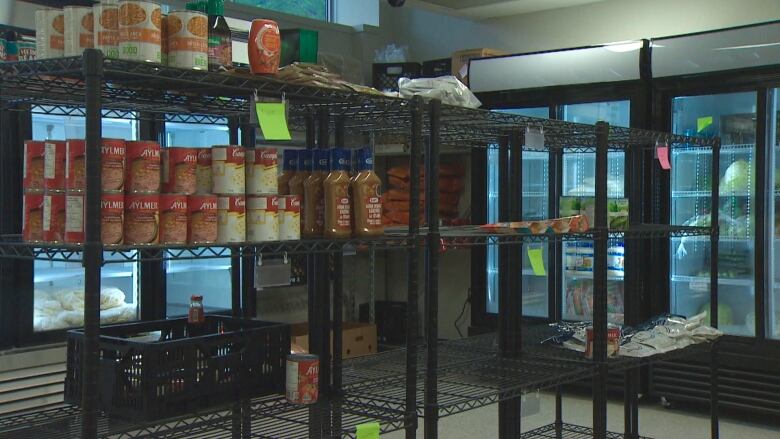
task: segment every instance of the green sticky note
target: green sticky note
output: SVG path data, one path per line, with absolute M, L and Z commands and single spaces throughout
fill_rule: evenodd
M 292 140 L 287 123 L 285 103 L 255 103 L 257 117 L 265 140 Z
M 546 274 L 543 258 L 543 250 L 540 246 L 539 248 L 528 247 L 527 252 L 532 268 L 534 275 L 539 276 L 545 276 Z
M 711 116 L 705 116 L 707 117 L 702 117 L 697 119 L 697 132 L 701 133 L 704 129 L 713 124 L 713 117 Z
M 377 422 L 371 422 L 362 424 L 356 426 L 356 439 L 380 439 L 380 424 Z

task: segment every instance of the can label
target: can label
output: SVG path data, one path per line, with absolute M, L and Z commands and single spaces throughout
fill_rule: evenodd
M 64 242 L 65 238 L 65 222 L 66 218 L 65 205 L 65 194 L 46 194 L 43 200 L 43 224 L 42 229 L 43 240 L 47 242 L 51 242 L 55 243 Z
M 24 241 L 29 242 L 41 242 L 43 239 L 43 194 L 25 193 L 23 197 L 23 225 L 22 236 Z
M 289 195 L 279 197 L 279 204 L 280 240 L 299 240 L 301 228 L 301 197 L 298 195 Z
M 257 195 L 266 194 L 276 194 L 278 190 L 278 156 L 276 148 L 256 148 L 246 150 L 246 170 L 247 174 L 246 189 L 247 194 Z
M 23 186 L 24 190 L 30 192 L 43 190 L 44 186 L 45 142 L 28 140 L 24 144 L 23 177 Z
M 159 195 L 134 195 L 126 195 L 125 203 L 124 243 L 132 245 L 157 244 L 159 239 L 159 203 L 160 199 Z
M 381 198 L 377 196 L 367 196 L 364 200 L 365 217 L 368 226 L 382 226 L 382 207 Z
M 46 141 L 44 147 L 44 185 L 45 189 L 50 190 L 60 191 L 65 189 L 64 173 L 65 163 L 65 141 Z
M 65 30 L 64 13 L 62 9 L 55 9 L 40 9 L 35 11 L 36 35 L 36 57 L 39 59 L 62 57 L 64 53 L 64 34 Z
M 211 148 L 197 148 L 196 180 L 197 184 L 196 193 L 201 194 L 210 194 L 212 191 L 212 153 Z
M 312 404 L 316 402 L 318 398 L 319 359 L 316 355 L 300 354 L 293 354 L 288 356 L 286 370 L 286 399 L 290 402 L 296 404 Z
M 124 205 L 125 197 L 123 193 L 120 192 L 116 193 L 103 193 L 101 199 L 101 240 L 103 244 L 110 245 L 118 245 L 123 243 L 124 217 Z
M 218 194 L 245 194 L 245 149 L 240 146 L 216 146 L 212 148 L 212 165 L 213 193 Z
M 217 198 L 217 242 L 225 243 L 234 242 L 242 242 L 246 241 L 246 208 L 244 196 L 221 196 Z
M 85 242 L 84 220 L 85 215 L 84 196 L 83 191 L 76 193 L 70 193 L 66 194 L 65 203 L 65 212 L 66 216 L 65 225 L 65 241 L 68 243 L 80 244 Z
M 276 195 L 268 195 L 266 196 L 251 196 L 247 198 L 246 207 L 247 237 L 248 241 L 255 242 L 275 241 L 279 239 L 279 223 L 278 219 L 279 199 Z
M 166 193 L 189 194 L 194 194 L 197 189 L 196 173 L 197 169 L 198 150 L 194 148 L 166 148 L 161 150 L 162 176 L 162 191 Z
M 93 6 L 93 16 L 95 17 L 94 26 L 95 48 L 100 49 L 106 58 L 119 58 L 119 38 L 118 15 L 118 5 L 106 2 L 103 3 L 98 3 Z
M 123 190 L 125 181 L 125 168 L 126 146 L 125 141 L 121 139 L 110 139 L 104 138 L 101 142 L 101 185 L 103 191 L 119 191 Z
M 158 143 L 153 141 L 135 141 L 126 143 L 127 158 L 126 189 L 127 193 L 146 193 L 159 192 L 160 188 L 160 147 Z
M 188 212 L 188 200 L 186 195 L 164 194 L 160 196 L 160 237 L 159 242 L 162 244 L 183 244 L 187 242 Z
M 213 243 L 217 241 L 217 197 L 213 195 L 197 195 L 188 197 L 188 241 L 191 244 L 208 243 Z
M 208 19 L 205 14 L 194 11 L 174 11 L 167 16 L 167 40 L 168 66 L 189 69 L 208 70 Z
M 22 40 L 17 41 L 18 51 L 18 60 L 23 61 L 36 60 L 36 42 L 24 36 Z
M 63 7 L 65 28 L 64 37 L 64 56 L 77 56 L 82 54 L 83 50 L 94 46 L 94 37 L 93 33 L 94 27 L 94 17 L 92 7 L 70 6 Z
M 118 13 L 120 58 L 130 60 L 158 63 L 162 61 L 161 35 L 162 27 L 162 14 L 160 5 L 151 2 L 138 0 L 126 0 L 119 3 Z

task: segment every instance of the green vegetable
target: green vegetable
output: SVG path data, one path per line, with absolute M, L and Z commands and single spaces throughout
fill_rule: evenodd
M 750 188 L 751 172 L 750 165 L 747 160 L 739 159 L 731 164 L 727 169 L 720 185 L 720 194 L 723 195 L 735 192 L 739 192 L 748 191 Z

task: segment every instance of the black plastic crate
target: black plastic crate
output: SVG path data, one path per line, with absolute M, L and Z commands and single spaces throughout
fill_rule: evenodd
M 289 325 L 222 316 L 208 315 L 199 336 L 187 336 L 187 318 L 124 324 L 102 327 L 99 344 L 99 401 L 101 410 L 111 415 L 133 420 L 150 421 L 179 415 L 244 398 L 248 398 L 284 392 L 286 358 L 290 351 L 290 334 Z M 67 369 L 65 384 L 65 402 L 80 406 L 82 389 L 82 357 L 84 338 L 83 329 L 68 332 Z
M 375 323 L 377 327 L 377 334 L 378 342 L 382 344 L 395 345 L 403 345 L 406 341 L 407 303 L 398 301 L 381 301 L 375 301 Z M 361 322 L 369 322 L 369 303 L 359 304 L 359 318 Z
M 403 77 L 410 78 L 419 78 L 421 75 L 421 64 L 414 62 L 405 62 L 401 63 L 373 63 L 373 87 L 381 91 L 387 90 L 398 91 L 398 80 Z
M 440 59 L 425 61 L 422 64 L 422 76 L 426 78 L 430 78 L 451 75 L 451 58 L 444 58 Z

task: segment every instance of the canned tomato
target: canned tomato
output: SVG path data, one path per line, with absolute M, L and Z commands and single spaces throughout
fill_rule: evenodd
M 64 173 L 65 163 L 65 141 L 52 141 L 50 140 L 45 142 L 44 149 L 44 188 L 48 191 L 61 191 L 65 189 Z
M 219 196 L 217 199 L 217 242 L 223 243 L 236 242 L 242 242 L 246 241 L 246 213 L 245 198 L 242 194 L 241 196 Z
M 298 195 L 279 196 L 279 240 L 299 240 L 301 227 L 301 197 Z
M 213 243 L 217 241 L 217 196 L 211 195 L 195 195 L 188 197 L 188 241 L 190 244 Z
M 92 7 L 74 6 L 66 6 L 63 8 L 65 29 L 64 36 L 64 56 L 78 56 L 82 54 L 84 49 L 94 47 L 94 42 L 93 31 L 94 27 L 93 23 L 94 19 Z
M 196 193 L 201 194 L 210 194 L 212 190 L 212 153 L 211 148 L 197 148 L 197 155 L 196 178 Z
M 189 194 L 193 194 L 197 191 L 196 171 L 197 167 L 198 151 L 196 148 L 166 148 L 161 150 L 161 155 L 162 171 L 161 175 L 162 181 L 162 191 L 166 193 Z
M 151 141 L 128 141 L 126 145 L 127 158 L 126 165 L 127 169 L 125 183 L 125 190 L 129 193 L 152 193 L 159 192 L 160 188 L 160 146 L 157 142 Z
M 113 1 L 104 1 L 93 6 L 94 26 L 94 47 L 101 50 L 106 58 L 119 58 L 119 39 L 118 16 L 118 5 Z
M 185 244 L 187 241 L 188 217 L 188 200 L 187 195 L 168 194 L 160 195 L 160 234 L 159 242 L 162 244 Z
M 42 235 L 43 241 L 56 243 L 65 241 L 65 222 L 66 218 L 65 205 L 65 193 L 60 194 L 45 194 L 43 200 Z
M 218 194 L 245 194 L 245 147 L 232 146 L 214 146 L 212 149 L 212 165 L 213 193 Z
M 101 195 L 101 240 L 104 245 L 118 245 L 123 243 L 124 227 L 124 205 L 125 197 L 123 193 L 119 191 L 106 192 Z
M 161 62 L 161 44 L 162 14 L 160 5 L 149 1 L 135 0 L 124 0 L 119 2 L 118 12 L 119 32 L 119 55 L 121 59 L 159 63 Z
M 201 12 L 189 11 L 176 11 L 170 12 L 167 18 L 167 30 L 168 66 L 187 69 L 208 70 L 208 16 Z
M 44 187 L 45 142 L 39 141 L 26 140 L 24 143 L 23 174 L 23 189 L 28 192 L 42 191 Z
M 65 26 L 63 9 L 48 8 L 36 10 L 35 14 L 36 36 L 36 57 L 39 59 L 62 57 L 64 52 L 64 32 Z
M 85 242 L 85 233 L 84 220 L 85 214 L 84 191 L 69 191 L 65 197 L 65 243 L 81 244 Z
M 253 242 L 275 241 L 279 240 L 279 230 L 278 213 L 279 201 L 277 195 L 265 195 L 261 196 L 248 196 L 246 202 L 246 214 L 247 240 Z
M 125 141 L 121 139 L 113 139 L 103 138 L 101 142 L 101 190 L 106 191 L 122 190 L 124 186 L 125 151 L 126 153 Z M 84 190 L 86 185 L 86 143 L 84 139 L 67 139 L 65 149 L 65 189 L 70 190 Z
M 246 166 L 246 193 L 251 195 L 270 194 L 276 194 L 278 190 L 278 185 L 277 181 L 278 175 L 277 152 L 276 148 L 251 148 L 246 150 L 245 158 Z
M 124 244 L 134 245 L 157 244 L 159 240 L 159 206 L 160 196 L 156 194 L 129 194 L 125 196 Z
M 23 217 L 22 236 L 24 241 L 29 242 L 41 242 L 43 239 L 43 195 L 35 193 L 25 193 L 23 197 Z
M 286 370 L 286 399 L 290 402 L 296 404 L 312 404 L 317 402 L 318 396 L 319 364 L 319 356 L 311 354 L 291 354 L 287 357 Z

